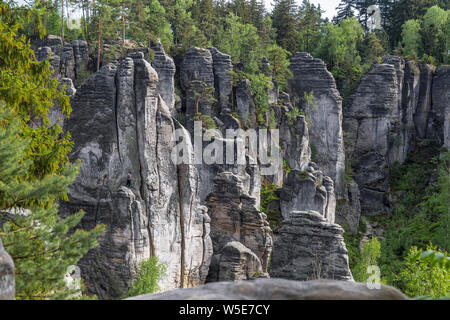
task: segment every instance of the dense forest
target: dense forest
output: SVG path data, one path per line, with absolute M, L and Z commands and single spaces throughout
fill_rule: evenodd
M 90 231 L 69 231 L 82 220 L 83 211 L 61 220 L 58 216 L 58 201 L 67 200 L 67 188 L 74 180 L 80 164 L 71 164 L 67 156 L 73 146 L 70 134 L 57 126 L 48 126 L 47 110 L 57 100 L 64 114 L 70 115 L 71 110 L 69 99 L 60 89 L 56 80 L 52 79 L 49 63 L 37 63 L 30 45 L 47 34 L 60 36 L 63 42 L 85 40 L 88 44 L 92 72 L 97 71 L 108 61 L 125 59 L 129 49 L 147 47 L 159 38 L 168 55 L 176 59 L 183 56 L 190 47 L 214 47 L 230 56 L 234 67 L 233 80 L 249 79 L 256 106 L 259 125 L 272 124 L 274 115 L 269 109 L 267 90 L 272 82 L 281 91 L 286 90 L 292 75 L 289 69 L 290 59 L 296 52 L 309 52 L 313 57 L 322 59 L 334 77 L 345 108 L 363 76 L 387 54 L 438 67 L 450 63 L 450 1 L 443 0 L 342 0 L 332 21 L 326 18 L 321 7 L 308 0 L 274 0 L 270 12 L 262 0 L 65 0 L 49 1 L 44 0 L 27 2 L 2 1 L 0 11 L 0 213 L 7 222 L 0 227 L 3 244 L 16 263 L 17 298 L 28 299 L 68 298 L 73 292 L 64 288 L 63 277 L 68 266 L 74 264 L 90 249 L 98 245 L 96 238 L 105 231 L 102 225 Z M 449 296 L 450 284 L 448 266 L 448 239 L 450 176 L 450 154 L 423 139 L 403 164 L 397 164 L 391 173 L 391 196 L 399 200 L 390 215 L 366 216 L 361 219 L 357 232 L 344 234 L 354 280 L 364 282 L 368 279 L 367 265 L 380 265 L 382 282 L 400 289 L 411 297 L 425 296 L 435 298 Z M 270 217 L 269 202 L 277 198 L 270 184 L 261 190 L 261 209 Z M 381 15 L 381 25 L 374 29 L 370 22 L 371 14 L 367 8 L 377 4 Z M 24 215 L 15 220 L 3 212 L 17 208 L 29 208 L 35 216 Z M 352 179 L 351 163 L 347 165 L 345 178 Z M 36 228 L 33 223 L 37 220 L 50 228 Z M 180 83 L 175 82 L 175 91 L 181 95 Z M 155 51 L 149 50 L 147 59 L 152 60 Z M 425 260 L 417 262 L 423 251 Z M 382 230 L 370 232 L 366 228 Z

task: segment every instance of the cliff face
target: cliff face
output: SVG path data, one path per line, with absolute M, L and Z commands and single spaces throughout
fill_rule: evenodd
M 43 41 L 39 41 L 33 45 L 37 48 L 35 54 L 37 60 L 41 61 L 49 59 L 50 64 L 54 71 L 54 75 L 56 79 L 69 78 L 75 83 L 80 84 L 88 76 L 89 54 L 87 42 L 82 40 L 75 40 L 70 43 L 63 43 L 60 37 L 49 35 Z
M 108 229 L 106 234 L 100 241 L 100 246 L 84 257 L 80 264 L 88 290 L 102 298 L 117 297 L 124 293 L 135 273 L 140 260 L 156 255 L 162 263 L 167 263 L 168 275 L 161 284 L 162 290 L 197 285 L 205 281 L 212 249 L 209 234 L 209 220 L 206 207 L 199 204 L 197 172 L 193 164 L 175 165 L 170 157 L 173 146 L 172 136 L 175 128 L 183 128 L 171 118 L 170 112 L 158 90 L 158 75 L 141 53 L 122 61 L 118 68 L 109 64 L 88 79 L 78 90 L 72 101 L 73 113 L 65 126 L 72 134 L 75 144 L 71 160 L 79 158 L 84 162 L 76 181 L 70 188 L 70 201 L 62 205 L 62 212 L 66 214 L 82 208 L 86 213 L 81 227 L 90 228 L 99 223 L 105 223 Z M 127 172 L 131 172 L 132 185 L 126 188 Z M 157 108 L 162 112 L 161 125 L 157 124 Z M 185 130 L 184 140 L 189 141 L 189 136 Z
M 140 261 L 155 254 L 168 268 L 168 275 L 160 282 L 161 290 L 195 286 L 205 282 L 242 280 L 268 276 L 299 280 L 320 278 L 352 280 L 340 223 L 348 232 L 356 231 L 361 214 L 389 213 L 389 173 L 394 163 L 404 161 L 408 152 L 414 150 L 416 139 L 430 139 L 449 147 L 449 95 L 450 71 L 448 67 L 435 68 L 394 57 L 384 57 L 383 63 L 372 67 L 344 107 L 333 77 L 322 61 L 304 53 L 296 53 L 291 61 L 292 77 L 287 94 L 274 89 L 268 90 L 270 109 L 280 139 L 271 152 L 279 151 L 285 167 L 280 164 L 271 176 L 261 174 L 266 168 L 259 154 L 255 160 L 249 150 L 244 151 L 245 163 L 226 162 L 229 144 L 235 150 L 245 139 L 225 135 L 228 129 L 258 128 L 255 101 L 250 89 L 250 81 L 244 79 L 233 86 L 229 71 L 234 70 L 230 56 L 212 48 L 191 48 L 175 63 L 159 43 L 151 44 L 155 55 L 150 65 L 140 52 L 133 53 L 119 63 L 105 65 L 75 90 L 70 81 L 78 82 L 79 68 L 87 63 L 85 44 L 81 42 L 63 45 L 53 36 L 37 50 L 38 59 L 46 59 L 54 52 L 50 61 L 59 78 L 73 96 L 71 101 L 73 112 L 63 125 L 72 135 L 75 145 L 70 157 L 73 162 L 79 158 L 83 161 L 79 176 L 69 191 L 70 202 L 61 203 L 61 216 L 83 209 L 86 213 L 81 227 L 90 228 L 99 223 L 107 224 L 107 232 L 100 240 L 100 246 L 87 254 L 79 264 L 88 290 L 102 298 L 115 298 L 124 294 L 135 275 Z M 279 211 L 281 228 L 274 235 L 261 208 L 261 189 L 274 183 L 279 199 L 269 205 Z M 176 164 L 171 161 L 175 132 L 186 144 L 183 155 L 187 162 Z M 200 135 L 206 131 L 193 127 L 197 111 L 209 120 L 214 138 Z M 198 149 L 223 162 L 198 162 Z M 176 83 L 181 85 L 182 107 L 177 106 Z M 346 174 L 346 165 L 353 168 L 353 180 Z M 127 186 L 127 173 L 132 175 L 132 184 Z M 222 154 L 214 147 L 219 144 L 224 147 Z M 263 60 L 263 68 L 268 68 L 268 61 Z M 262 138 L 256 129 L 256 138 Z
M 374 65 L 371 70 L 363 79 L 351 98 L 351 103 L 346 106 L 344 114 L 344 130 L 347 136 L 347 150 L 354 173 L 354 177 L 359 186 L 361 206 L 361 212 L 366 215 L 385 214 L 390 213 L 391 203 L 389 196 L 389 183 L 390 171 L 395 162 L 404 163 L 407 153 L 414 150 L 416 139 L 431 139 L 439 145 L 445 145 L 446 136 L 448 140 L 448 97 L 448 68 L 444 67 L 439 68 L 434 76 L 433 67 L 423 64 L 419 64 L 396 57 L 388 56 L 383 58 L 383 63 Z

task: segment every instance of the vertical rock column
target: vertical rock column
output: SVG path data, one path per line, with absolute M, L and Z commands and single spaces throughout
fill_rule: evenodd
M 299 109 L 304 111 L 309 122 L 310 140 L 311 147 L 313 151 L 313 159 L 324 172 L 324 174 L 329 176 L 333 179 L 335 186 L 336 194 L 338 198 L 344 198 L 346 189 L 344 176 L 345 168 L 345 158 L 342 125 L 342 99 L 336 87 L 335 81 L 333 77 L 322 60 L 314 58 L 307 53 L 302 53 L 298 52 L 292 57 L 290 67 L 293 77 L 290 83 L 290 90 L 292 95 L 296 101 L 295 105 L 300 107 Z M 307 101 L 304 95 L 312 95 L 314 101 Z
M 0 238 L 0 300 L 15 300 L 15 290 L 14 269 L 14 264 L 11 258 L 4 248 Z
M 198 175 L 195 165 L 189 162 L 178 165 L 172 162 L 171 153 L 175 143 L 172 139 L 175 129 L 186 130 L 172 120 L 169 109 L 159 93 L 157 73 L 143 57 L 143 53 L 136 53 L 123 60 L 117 69 L 111 64 L 106 65 L 84 83 L 77 92 L 72 102 L 73 112 L 67 123 L 67 128 L 72 134 L 75 144 L 71 159 L 81 158 L 83 162 L 79 175 L 69 191 L 70 202 L 61 204 L 61 215 L 70 214 L 82 208 L 86 213 L 81 226 L 88 229 L 102 222 L 107 226 L 107 233 L 100 240 L 100 246 L 90 251 L 80 262 L 83 277 L 89 292 L 97 294 L 101 298 L 115 298 L 124 294 L 136 274 L 136 270 L 140 261 L 154 255 L 167 266 L 167 275 L 159 283 L 161 290 L 197 285 L 205 281 L 211 255 L 211 240 L 209 236 L 209 219 L 206 208 L 200 204 L 198 189 Z M 126 176 L 129 171 L 132 176 L 132 186 L 126 187 Z M 158 107 L 162 114 L 160 123 L 156 115 Z M 191 150 L 192 146 L 185 134 L 184 138 Z

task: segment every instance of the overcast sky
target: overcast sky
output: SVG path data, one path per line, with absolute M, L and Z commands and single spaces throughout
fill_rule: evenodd
M 322 10 L 326 10 L 324 14 L 326 18 L 327 17 L 331 20 L 334 16 L 336 12 L 335 9 L 339 4 L 341 0 L 310 0 L 312 3 L 321 5 Z M 268 9 L 271 10 L 271 4 L 274 0 L 264 0 Z M 301 4 L 302 0 L 296 0 L 298 4 Z

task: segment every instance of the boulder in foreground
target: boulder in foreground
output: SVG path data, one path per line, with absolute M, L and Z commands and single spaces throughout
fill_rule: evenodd
M 146 294 L 130 298 L 130 300 L 404 300 L 408 298 L 398 290 L 390 286 L 382 285 L 380 289 L 369 289 L 365 283 L 357 283 L 348 281 L 326 280 L 298 281 L 279 279 L 255 279 L 257 280 L 230 282 L 220 282 L 210 283 L 193 288 L 179 289 L 157 294 Z

